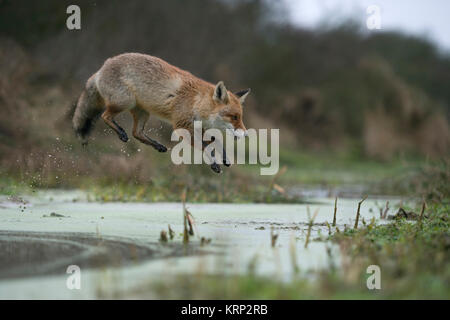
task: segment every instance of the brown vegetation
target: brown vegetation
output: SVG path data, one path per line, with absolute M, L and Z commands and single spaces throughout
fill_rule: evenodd
M 70 106 L 80 93 L 88 76 L 98 69 L 106 58 L 122 52 L 135 51 L 159 56 L 209 81 L 224 80 L 230 90 L 251 87 L 253 92 L 244 111 L 244 119 L 249 127 L 281 128 L 281 148 L 304 147 L 315 150 L 352 150 L 356 146 L 359 154 L 373 158 L 387 160 L 399 154 L 409 153 L 435 157 L 448 157 L 450 140 L 448 119 L 450 96 L 446 86 L 450 79 L 450 60 L 448 55 L 442 55 L 426 40 L 391 33 L 363 36 L 355 26 L 347 25 L 327 30 L 308 31 L 285 23 L 274 22 L 273 17 L 284 13 L 263 1 L 238 1 L 231 4 L 218 0 L 183 2 L 175 1 L 135 2 L 91 1 L 79 1 L 83 14 L 82 31 L 68 31 L 65 27 L 65 2 L 47 0 L 31 6 L 20 0 L 0 3 L 0 163 L 1 173 L 11 173 L 48 186 L 65 186 L 65 175 L 106 177 L 110 181 L 150 181 L 156 172 L 164 171 L 170 164 L 166 159 L 132 141 L 124 145 L 102 123 L 97 126 L 91 146 L 83 150 L 74 136 L 70 122 Z M 169 128 L 152 118 L 152 126 L 160 129 L 151 132 L 160 139 L 168 138 Z M 201 171 L 170 167 L 173 173 Z M 130 119 L 125 115 L 120 121 L 129 131 Z

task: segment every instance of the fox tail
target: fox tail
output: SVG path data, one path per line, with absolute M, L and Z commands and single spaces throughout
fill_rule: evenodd
M 72 119 L 73 127 L 77 135 L 81 140 L 83 145 L 87 145 L 87 139 L 96 121 L 100 116 L 104 110 L 103 100 L 97 89 L 95 82 L 95 77 L 91 77 L 88 81 L 85 88 L 78 99 L 75 106 L 75 110 Z

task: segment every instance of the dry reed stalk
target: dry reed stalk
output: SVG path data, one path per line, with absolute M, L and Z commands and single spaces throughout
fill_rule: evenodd
M 172 239 L 175 237 L 175 233 L 171 227 L 169 223 L 168 228 L 170 240 L 174 240 Z
M 360 215 L 360 208 L 362 203 L 366 200 L 368 196 L 367 195 L 359 202 L 358 203 L 357 213 L 355 222 L 354 229 L 357 229 L 358 228 L 358 224 Z
M 183 208 L 183 223 L 184 227 L 183 232 L 183 243 L 187 244 L 189 241 L 189 233 L 187 223 L 187 212 L 185 204 L 186 198 L 186 190 L 183 190 L 182 196 L 181 197 Z
M 386 204 L 385 209 L 381 216 L 381 219 L 386 219 L 389 208 L 389 201 L 387 201 Z
M 307 245 L 308 247 L 310 237 L 313 224 L 316 217 L 318 213 L 319 209 L 320 208 L 317 208 L 313 216 L 309 221 L 307 235 L 305 242 L 305 246 L 303 247 L 307 248 Z M 307 207 L 308 213 L 308 217 L 310 216 L 309 213 L 309 206 Z
M 334 227 L 336 226 L 336 222 L 337 208 L 337 198 L 338 200 L 337 195 L 335 199 L 334 209 L 334 213 L 332 226 Z

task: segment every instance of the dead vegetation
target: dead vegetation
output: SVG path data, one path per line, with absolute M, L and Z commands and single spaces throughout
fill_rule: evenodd
M 318 214 L 319 210 L 319 208 L 316 209 L 312 217 L 311 218 L 309 206 L 307 206 L 307 212 L 309 223 L 308 221 L 308 226 L 307 233 L 304 246 L 305 248 L 305 250 L 308 246 L 310 239 L 312 228 L 314 224 L 314 221 Z
M 195 221 L 193 215 L 187 210 L 186 203 L 186 199 L 187 191 L 188 190 L 184 189 L 181 195 L 182 210 L 183 224 L 182 241 L 184 245 L 188 245 L 191 237 L 195 235 L 194 231 Z M 164 244 L 174 240 L 176 236 L 175 232 L 169 224 L 168 226 L 168 230 L 161 230 L 160 235 L 159 241 Z M 200 246 L 204 246 L 211 243 L 212 239 L 204 237 L 205 236 L 200 237 L 197 231 L 197 236 L 200 240 Z
M 366 195 L 362 200 L 358 202 L 358 206 L 356 216 L 354 227 L 354 229 L 357 229 L 358 227 L 359 220 L 360 216 L 360 212 L 361 204 L 366 200 L 368 196 Z
M 337 201 L 338 199 L 336 195 L 335 199 L 334 208 L 334 212 L 332 226 L 335 227 L 336 225 L 336 220 L 337 216 L 336 218 L 337 212 Z
M 408 211 L 401 207 L 400 207 L 395 215 L 392 215 L 388 216 L 389 221 L 390 220 L 400 220 L 398 219 L 412 220 L 419 221 L 417 222 L 421 223 L 425 217 L 426 218 L 428 217 L 424 216 L 426 205 L 426 204 L 427 203 L 423 202 L 420 213 L 418 214 L 412 211 Z

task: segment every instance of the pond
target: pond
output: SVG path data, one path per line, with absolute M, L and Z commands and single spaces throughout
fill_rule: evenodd
M 334 208 L 334 198 L 308 198 L 309 204 L 248 204 L 186 203 L 187 208 L 194 218 L 194 235 L 190 237 L 188 244 L 183 244 L 183 211 L 181 203 L 150 203 L 90 202 L 82 191 L 41 191 L 32 196 L 0 198 L 0 298 L 95 298 L 99 291 L 126 290 L 147 281 L 151 281 L 179 274 L 218 273 L 245 274 L 249 272 L 277 278 L 281 281 L 289 281 L 296 272 L 306 273 L 339 264 L 339 248 L 326 241 L 316 241 L 321 238 L 326 239 L 329 231 L 327 223 L 332 224 Z M 389 206 L 393 209 L 400 199 L 368 198 L 361 206 L 359 223 L 369 223 L 373 217 L 380 223 L 380 211 L 389 199 Z M 336 226 L 341 230 L 354 225 L 359 199 L 337 199 L 337 217 Z M 69 275 L 65 272 L 70 264 L 80 266 L 82 290 L 68 290 L 65 283 Z M 174 233 L 174 238 L 165 242 L 160 241 L 161 230 L 168 232 L 169 224 Z M 305 249 L 310 217 L 316 215 L 310 232 L 308 244 Z

